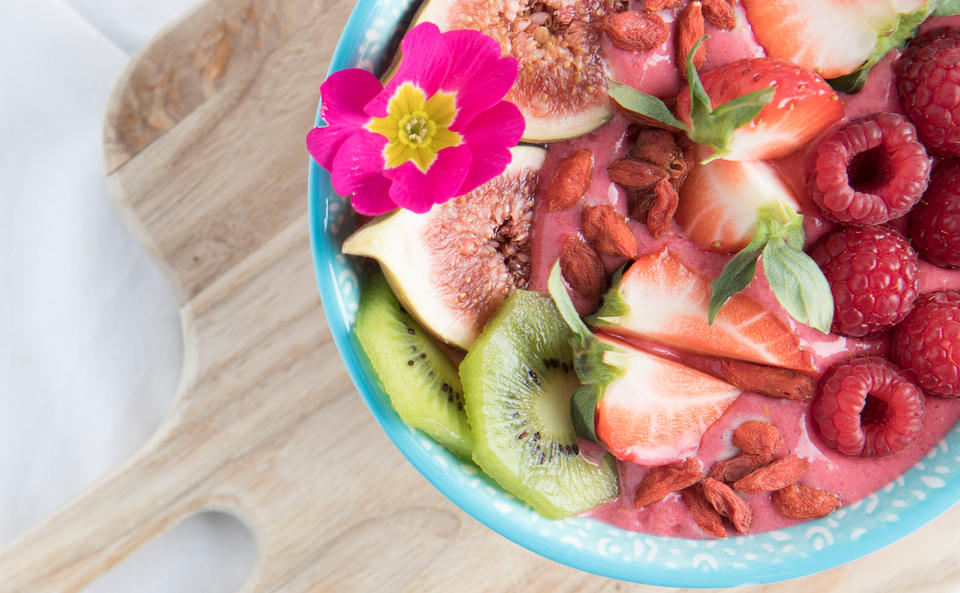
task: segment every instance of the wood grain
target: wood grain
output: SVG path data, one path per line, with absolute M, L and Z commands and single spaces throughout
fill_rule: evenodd
M 318 86 L 351 6 L 346 0 L 209 0 L 142 49 L 118 82 L 105 119 L 105 156 L 110 190 L 132 232 L 152 253 L 180 302 L 185 348 L 182 382 L 169 418 L 135 456 L 87 492 L 0 552 L 0 592 L 77 592 L 146 541 L 195 511 L 214 508 L 238 515 L 256 535 L 260 559 L 243 591 L 430 592 L 484 592 L 663 591 L 596 577 L 544 560 L 486 529 L 447 501 L 406 463 L 377 426 L 350 383 L 326 328 L 311 269 L 305 209 L 307 157 L 301 140 L 313 121 Z M 822 574 L 777 585 L 743 588 L 752 593 L 829 593 L 944 592 L 960 590 L 960 558 L 953 534 L 960 530 L 960 509 L 955 509 L 904 540 L 862 560 Z

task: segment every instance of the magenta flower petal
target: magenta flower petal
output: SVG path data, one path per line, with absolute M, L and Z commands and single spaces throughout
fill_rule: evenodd
M 397 206 L 389 196 L 391 181 L 382 175 L 370 178 L 369 182 L 365 183 L 357 188 L 351 198 L 351 204 L 358 213 L 370 216 L 375 216 L 397 208 Z
M 375 97 L 383 88 L 379 80 L 372 74 L 366 71 L 358 69 L 346 69 L 331 74 L 321 86 L 321 117 L 330 125 L 341 126 L 363 126 L 371 117 L 363 111 L 363 106 Z
M 398 86 L 405 83 L 412 83 L 423 91 L 426 97 L 430 97 L 438 90 L 448 71 L 451 57 L 439 30 L 434 23 L 424 22 L 410 30 L 401 42 L 401 53 L 403 57 L 396 72 L 382 91 L 366 104 L 365 111 L 369 116 L 380 117 L 386 116 L 388 103 L 395 93 Z
M 412 161 L 385 171 L 384 175 L 393 181 L 390 190 L 392 199 L 397 205 L 418 213 L 426 212 L 436 203 L 441 203 L 456 195 L 469 169 L 472 158 L 471 151 L 466 145 L 446 148 L 437 153 L 437 158 L 426 173 L 421 172 Z
M 355 132 L 357 128 L 366 124 L 370 118 L 361 108 L 381 90 L 382 86 L 377 78 L 368 72 L 357 69 L 337 71 L 330 75 L 321 87 L 321 117 L 327 122 L 326 126 L 312 129 L 308 134 L 306 143 L 308 151 L 320 166 L 328 170 L 332 169 L 334 158 L 344 141 Z
M 475 117 L 463 134 L 466 145 L 470 146 L 473 154 L 471 166 L 457 195 L 467 193 L 503 172 L 511 159 L 509 148 L 515 145 L 521 137 L 525 128 L 525 123 L 520 111 L 513 103 L 502 101 Z
M 446 77 L 440 86 L 440 90 L 457 94 L 458 115 L 450 128 L 458 131 L 464 129 L 477 114 L 499 102 L 510 89 L 516 79 L 518 71 L 518 61 L 512 57 L 501 57 L 501 49 L 498 43 L 490 37 L 479 32 L 470 30 L 458 30 L 444 33 L 443 39 L 449 49 L 452 60 Z
M 343 196 L 349 196 L 363 186 L 371 182 L 374 177 L 383 177 L 384 158 L 382 153 L 387 142 L 384 137 L 366 130 L 360 129 L 344 139 L 340 148 L 335 156 L 331 170 L 331 183 L 337 193 Z
M 356 128 L 337 126 L 316 127 L 309 131 L 306 140 L 308 152 L 319 165 L 328 171 L 332 170 L 334 159 L 342 144 L 346 140 L 356 132 Z

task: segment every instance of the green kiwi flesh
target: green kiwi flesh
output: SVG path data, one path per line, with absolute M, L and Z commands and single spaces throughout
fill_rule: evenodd
M 464 408 L 463 392 L 456 368 L 411 316 L 401 307 L 381 273 L 377 272 L 367 277 L 363 285 L 354 331 L 395 411 L 405 423 L 424 432 L 456 455 L 470 460 L 472 445 L 470 430 Z
M 572 363 L 571 334 L 552 301 L 539 293 L 520 290 L 505 300 L 461 363 L 460 374 L 474 441 L 473 460 L 505 489 L 524 501 L 545 517 L 558 520 L 616 499 L 619 488 L 615 463 L 609 453 L 597 464 L 581 456 L 570 414 L 570 398 L 579 385 Z

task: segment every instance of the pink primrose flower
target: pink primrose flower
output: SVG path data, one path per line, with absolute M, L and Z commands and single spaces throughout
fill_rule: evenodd
M 307 136 L 307 149 L 318 164 L 330 172 L 333 188 L 341 195 L 350 195 L 354 209 L 361 214 L 375 215 L 400 207 L 420 213 L 455 196 L 462 195 L 500 174 L 511 160 L 509 149 L 521 139 L 525 123 L 517 106 L 502 100 L 517 78 L 517 59 L 501 56 L 500 46 L 494 39 L 476 31 L 460 30 L 441 33 L 433 23 L 423 23 L 410 30 L 401 43 L 402 61 L 393 76 L 384 87 L 373 74 L 359 69 L 342 70 L 330 75 L 321 87 L 321 116 L 328 125 L 312 129 Z

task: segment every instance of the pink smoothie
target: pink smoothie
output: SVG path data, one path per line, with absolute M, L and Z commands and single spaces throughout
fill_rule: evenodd
M 810 460 L 810 465 L 800 482 L 836 493 L 849 505 L 883 487 L 912 466 L 960 420 L 960 401 L 927 396 L 923 433 L 909 448 L 893 456 L 876 459 L 850 458 L 824 445 L 808 414 L 809 403 L 785 401 L 745 392 L 703 437 L 696 455 L 707 470 L 713 463 L 737 453 L 730 440 L 734 429 L 748 419 L 769 421 L 780 429 L 786 442 L 780 455 L 795 454 Z M 587 515 L 629 530 L 658 535 L 697 538 L 706 537 L 694 523 L 686 507 L 675 493 L 661 502 L 638 511 L 633 508 L 634 490 L 648 468 L 620 461 L 621 497 L 616 501 L 591 511 Z M 606 175 L 607 165 L 628 151 L 627 121 L 619 116 L 590 135 L 551 145 L 541 176 L 548 180 L 558 161 L 582 147 L 594 150 L 594 176 L 582 205 L 610 204 L 625 215 L 627 211 L 625 195 Z M 821 373 L 837 361 L 859 353 L 888 354 L 888 336 L 864 340 L 823 334 L 793 321 L 777 303 L 758 268 L 758 276 L 745 292 L 780 317 L 797 335 Z M 670 48 L 666 45 L 648 54 L 627 52 L 604 45 L 612 77 L 646 92 L 669 99 L 682 87 Z M 579 232 L 579 208 L 550 213 L 540 199 L 533 226 L 531 288 L 545 292 L 547 277 L 566 236 Z M 654 240 L 643 225 L 630 221 L 642 254 L 668 248 L 688 266 L 709 277 L 717 277 L 730 256 L 704 252 L 694 246 L 675 222 L 665 237 Z M 846 121 L 878 111 L 902 111 L 893 78 L 894 55 L 890 55 L 874 68 L 863 91 L 853 96 L 842 95 Z M 744 57 L 761 56 L 763 51 L 754 39 L 742 10 L 738 8 L 739 27 L 731 33 L 711 29 L 707 49 L 707 69 Z M 768 495 L 745 495 L 754 510 L 752 531 L 759 532 L 791 526 L 797 523 L 776 513 Z M 946 270 L 921 261 L 921 292 L 960 288 L 960 271 Z M 800 196 L 806 196 L 807 149 L 774 162 Z M 836 226 L 820 217 L 817 208 L 806 197 L 801 206 L 809 245 Z M 707 372 L 716 372 L 716 361 L 671 351 L 653 344 L 634 341 L 637 346 L 676 359 Z M 593 311 L 598 303 L 570 294 L 581 314 Z M 926 23 L 924 29 L 944 24 L 960 24 L 960 16 Z M 608 273 L 623 264 L 625 260 L 603 256 Z M 906 219 L 896 223 L 904 230 Z

